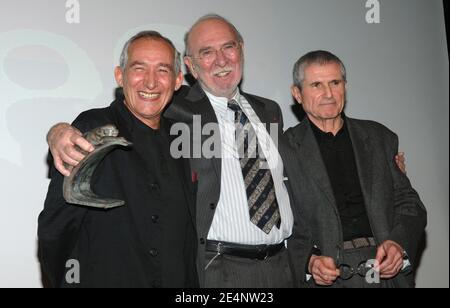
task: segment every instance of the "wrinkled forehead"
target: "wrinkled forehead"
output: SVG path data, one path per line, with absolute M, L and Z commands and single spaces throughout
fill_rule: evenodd
M 307 64 L 304 69 L 305 79 L 311 80 L 312 79 L 343 79 L 344 77 L 342 73 L 341 67 L 339 63 L 334 61 L 328 62 L 315 62 Z
M 130 59 L 134 56 L 147 56 L 149 57 L 154 56 L 167 57 L 171 64 L 173 64 L 173 60 L 175 53 L 175 51 L 172 46 L 162 39 L 156 38 L 141 38 L 131 43 L 128 49 L 128 55 Z

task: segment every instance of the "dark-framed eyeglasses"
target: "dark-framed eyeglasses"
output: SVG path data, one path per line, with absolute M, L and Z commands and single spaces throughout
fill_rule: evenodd
M 351 279 L 354 275 L 358 275 L 363 278 L 367 277 L 368 273 L 373 270 L 374 270 L 375 266 L 375 260 L 365 260 L 360 262 L 356 268 L 344 263 L 342 263 L 342 254 L 340 246 L 338 244 L 337 251 L 336 267 L 340 270 L 340 274 L 339 278 L 343 280 L 347 280 Z

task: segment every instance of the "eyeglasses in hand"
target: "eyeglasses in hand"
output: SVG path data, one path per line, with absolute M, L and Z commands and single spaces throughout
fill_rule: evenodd
M 341 248 L 338 244 L 337 249 L 337 254 L 336 265 L 339 270 L 340 270 L 340 274 L 339 278 L 343 280 L 348 280 L 352 278 L 356 274 L 360 276 L 361 277 L 365 278 L 369 272 L 369 271 L 373 270 L 375 266 L 375 262 L 372 261 L 374 260 L 369 260 L 361 261 L 356 268 L 344 263 L 340 263 L 342 262 L 342 255 Z

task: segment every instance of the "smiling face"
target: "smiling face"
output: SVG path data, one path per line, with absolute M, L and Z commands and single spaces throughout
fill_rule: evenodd
M 334 62 L 323 64 L 312 64 L 306 67 L 304 71 L 304 78 L 301 91 L 297 86 L 293 86 L 292 93 L 294 97 L 302 106 L 309 119 L 318 126 L 322 127 L 323 122 L 333 120 L 340 119 L 345 104 L 346 84 L 343 77 L 340 65 Z
M 243 43 L 239 41 L 238 37 L 229 24 L 221 20 L 215 19 L 210 19 L 201 22 L 194 26 L 189 35 L 189 56 L 185 56 L 185 63 L 189 68 L 191 73 L 200 83 L 205 90 L 218 97 L 226 97 L 232 99 L 242 78 L 243 68 Z M 204 58 L 205 51 L 213 53 L 213 57 Z M 228 52 L 234 45 L 235 51 Z
M 137 40 L 130 45 L 128 51 L 128 59 L 124 72 L 119 66 L 115 70 L 115 77 L 119 86 L 123 87 L 125 98 L 124 102 L 128 109 L 141 121 L 148 126 L 154 129 L 159 129 L 161 115 L 167 105 L 171 100 L 174 92 L 180 88 L 183 80 L 183 76 L 181 71 L 177 76 L 175 72 L 174 53 L 175 52 L 169 44 L 162 40 L 156 39 L 143 38 Z

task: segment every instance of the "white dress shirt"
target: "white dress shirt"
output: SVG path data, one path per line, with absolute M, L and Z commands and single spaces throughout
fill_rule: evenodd
M 221 155 L 222 159 L 221 186 L 221 191 L 219 200 L 208 236 L 209 240 L 223 241 L 239 244 L 257 245 L 264 244 L 269 245 L 281 243 L 292 234 L 293 216 L 286 187 L 284 183 L 283 163 L 277 148 L 266 129 L 247 100 L 238 91 L 234 98 L 248 118 L 257 134 L 258 141 L 270 168 L 272 175 L 281 218 L 281 225 L 279 230 L 275 225 L 268 235 L 250 221 L 247 195 L 235 140 L 235 112 L 228 108 L 228 98 L 216 97 L 206 92 L 217 117 L 221 135 Z

